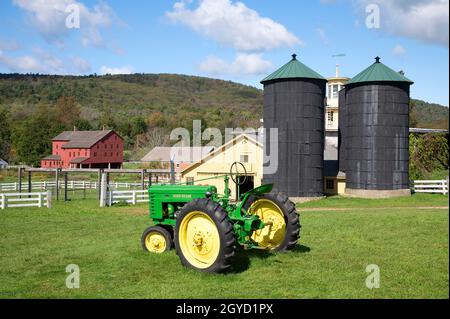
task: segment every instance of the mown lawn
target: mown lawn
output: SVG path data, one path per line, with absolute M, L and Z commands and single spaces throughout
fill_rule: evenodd
M 272 254 L 261 251 L 240 252 L 233 272 L 217 275 L 205 274 L 183 268 L 174 251 L 160 255 L 144 253 L 140 246 L 140 234 L 150 224 L 145 206 L 129 207 L 98 208 L 96 200 L 78 200 L 67 203 L 56 203 L 52 209 L 8 209 L 0 212 L 0 298 L 235 298 L 449 298 L 449 268 L 448 209 L 421 209 L 413 207 L 448 206 L 447 198 L 430 195 L 415 195 L 407 201 L 379 200 L 363 203 L 355 199 L 332 198 L 301 205 L 302 237 L 299 245 L 292 253 Z M 81 269 L 80 289 L 68 289 L 65 285 L 66 274 L 65 269 L 68 264 L 77 264 Z M 378 264 L 381 274 L 381 288 L 369 290 L 365 285 L 366 268 L 370 264 Z M 403 207 L 410 203 L 411 209 L 395 209 L 395 205 Z M 334 207 L 351 207 L 347 210 L 332 211 Z

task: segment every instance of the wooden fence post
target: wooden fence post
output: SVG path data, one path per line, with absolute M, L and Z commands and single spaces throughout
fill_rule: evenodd
M 38 195 L 38 207 L 40 208 L 42 207 L 43 197 L 43 193 L 39 192 Z
M 5 194 L 0 194 L 0 209 L 5 209 L 6 207 L 6 198 Z
M 132 193 L 132 204 L 135 205 L 136 205 L 136 193 L 134 190 Z
M 51 208 L 52 206 L 52 195 L 51 190 L 48 190 L 47 193 L 47 204 L 46 202 L 47 208 Z
M 106 205 L 107 188 L 107 184 L 106 173 L 101 172 L 101 182 L 99 186 L 100 196 L 100 207 L 105 207 Z
M 18 190 L 20 194 L 22 191 L 22 168 L 19 167 L 18 172 Z

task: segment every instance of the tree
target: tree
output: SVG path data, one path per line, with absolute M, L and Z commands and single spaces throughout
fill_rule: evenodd
M 432 172 L 435 171 L 444 170 L 448 169 L 449 153 L 448 138 L 448 134 L 436 134 L 431 133 L 423 135 L 415 134 L 410 134 L 410 144 L 409 148 L 410 156 L 410 175 L 412 179 L 419 179 L 424 178 Z
M 409 108 L 409 127 L 416 127 L 418 126 L 418 122 L 416 112 L 416 106 L 414 101 L 410 101 Z
M 5 160 L 8 161 L 10 160 L 11 140 L 11 136 L 10 119 L 9 113 L 4 109 L 0 109 L 0 158 Z
M 74 96 L 61 96 L 57 101 L 55 107 L 55 112 L 56 120 L 67 130 L 72 129 L 76 122 L 80 119 L 81 111 L 76 102 Z
M 35 166 L 39 166 L 41 159 L 45 156 L 51 154 L 51 139 L 60 132 L 60 124 L 55 121 L 55 117 L 50 108 L 41 105 L 33 116 L 27 118 L 22 124 L 17 126 L 13 132 L 13 138 L 14 148 L 16 152 L 17 160 L 26 164 Z

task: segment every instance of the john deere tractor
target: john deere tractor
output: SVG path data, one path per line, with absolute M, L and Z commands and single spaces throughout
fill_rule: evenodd
M 231 165 L 229 174 L 222 176 L 224 181 L 224 194 L 218 194 L 216 187 L 211 185 L 187 185 L 183 184 L 153 185 L 149 187 L 149 214 L 155 225 L 148 228 L 144 231 L 141 241 L 143 249 L 155 253 L 162 253 L 175 246 L 176 252 L 184 266 L 207 272 L 222 272 L 230 267 L 238 245 L 245 249 L 259 249 L 275 251 L 287 251 L 293 248 L 298 241 L 300 230 L 299 217 L 294 204 L 284 195 L 280 193 L 276 194 L 271 193 L 273 184 L 262 185 L 238 196 L 238 200 L 233 204 L 229 187 L 230 178 L 236 184 L 238 189 L 245 181 L 246 172 L 243 163 L 236 162 Z

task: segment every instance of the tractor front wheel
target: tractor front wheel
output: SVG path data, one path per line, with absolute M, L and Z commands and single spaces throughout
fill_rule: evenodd
M 172 236 L 170 232 L 166 229 L 160 226 L 151 226 L 145 230 L 141 238 L 141 243 L 144 250 L 155 253 L 162 253 L 171 249 L 173 242 Z
M 175 243 L 176 251 L 183 265 L 187 267 L 207 272 L 223 272 L 231 266 L 231 260 L 235 253 L 236 243 L 232 225 L 227 213 L 219 204 L 209 199 L 196 199 L 186 204 L 181 210 L 177 218 L 175 230 Z
M 300 223 L 298 214 L 293 203 L 283 193 L 273 194 L 269 193 L 257 197 L 251 205 L 248 213 L 257 215 L 266 225 L 263 229 L 260 229 L 253 232 L 252 239 L 257 243 L 259 247 L 267 250 L 280 251 L 286 251 L 294 248 L 299 238 L 300 232 Z

